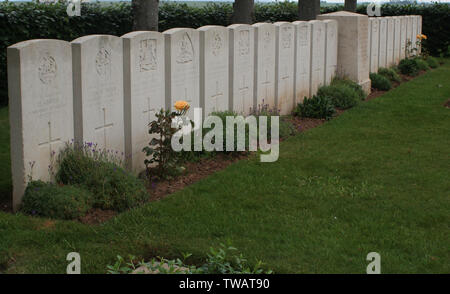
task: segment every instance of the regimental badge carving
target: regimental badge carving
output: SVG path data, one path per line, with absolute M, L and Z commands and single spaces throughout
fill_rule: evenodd
M 282 27 L 281 34 L 282 47 L 286 49 L 291 48 L 292 36 L 292 27 Z
M 376 32 L 378 31 L 378 26 L 377 22 L 373 22 L 373 31 Z
M 264 44 L 264 49 L 267 49 L 269 47 L 271 39 L 271 36 L 269 31 L 265 31 L 267 32 L 264 32 L 263 40 Z
M 250 51 L 250 37 L 249 30 L 243 30 L 239 32 L 239 39 L 238 43 L 239 49 L 239 55 L 242 56 L 248 55 Z
M 102 77 L 105 77 L 111 74 L 111 51 L 106 49 L 102 47 L 97 54 L 95 61 L 96 65 L 96 70 L 98 74 Z
M 48 53 L 47 53 L 41 58 L 40 62 L 40 66 L 38 68 L 38 73 L 40 81 L 44 84 L 50 84 L 55 78 L 57 74 L 57 65 L 55 59 Z
M 144 39 L 139 42 L 139 68 L 141 72 L 149 71 L 158 69 L 157 68 L 157 53 L 156 48 L 157 40 L 155 39 Z
M 221 37 L 219 33 L 217 32 L 213 32 L 212 47 L 212 52 L 214 56 L 217 56 L 220 52 L 220 51 L 223 46 L 223 42 Z
M 179 52 L 176 59 L 176 62 L 181 64 L 188 63 L 192 62 L 194 58 L 194 50 L 192 42 L 190 37 L 189 37 L 188 33 L 184 33 L 179 43 Z

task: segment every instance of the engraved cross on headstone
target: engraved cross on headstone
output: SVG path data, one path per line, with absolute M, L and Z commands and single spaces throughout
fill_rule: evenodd
M 265 100 L 267 104 L 268 94 L 268 86 L 270 83 L 269 79 L 268 78 L 268 70 L 266 70 L 266 80 L 262 82 L 262 85 L 266 86 L 265 87 Z
M 155 109 L 150 107 L 150 96 L 148 96 L 147 99 L 147 109 L 143 111 L 144 116 L 146 113 L 148 117 L 148 122 L 149 124 L 152 120 L 152 113 L 156 112 L 155 111 Z
M 246 84 L 245 79 L 245 75 L 243 75 L 242 78 L 242 86 L 239 87 L 239 90 L 241 94 L 241 96 L 242 110 L 245 111 L 245 96 L 247 93 L 249 89 L 249 88 Z
M 211 100 L 212 99 L 216 102 L 214 103 L 215 107 L 214 106 L 213 111 L 218 111 L 218 98 L 224 95 L 222 94 L 224 93 L 220 92 L 219 87 L 219 83 L 220 82 L 216 81 L 216 93 L 211 96 Z
M 61 142 L 61 138 L 52 138 L 51 126 L 51 122 L 49 120 L 48 125 L 48 140 L 44 142 L 39 143 L 38 146 L 44 146 L 48 145 L 50 157 L 52 156 L 52 144 L 56 144 Z
M 106 130 L 114 125 L 113 123 L 106 123 L 106 108 L 102 108 L 103 114 L 103 125 L 100 126 L 95 128 L 95 131 L 103 131 L 103 137 L 104 141 L 103 144 L 103 148 L 107 149 L 107 141 Z

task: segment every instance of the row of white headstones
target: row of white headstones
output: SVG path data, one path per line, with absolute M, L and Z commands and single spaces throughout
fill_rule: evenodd
M 419 54 L 421 49 L 417 42 L 417 35 L 420 35 L 422 31 L 422 16 L 418 15 L 409 15 L 407 16 L 385 17 L 373 17 L 369 18 L 369 37 L 370 43 L 369 48 L 370 52 L 369 63 L 370 72 L 376 73 L 380 67 L 389 67 L 393 65 L 398 64 L 400 60 L 405 58 L 407 54 L 414 55 Z
M 315 20 L 307 22 L 295 22 L 259 23 L 252 25 L 235 24 L 228 27 L 206 26 L 198 29 L 176 28 L 161 33 L 150 31 L 131 32 L 121 37 L 106 35 L 92 35 L 79 38 L 71 42 L 56 40 L 32 40 L 19 43 L 8 48 L 8 74 L 11 133 L 11 152 L 13 187 L 13 205 L 15 209 L 20 202 L 30 174 L 34 179 L 49 180 L 50 176 L 49 168 L 65 142 L 87 142 L 97 144 L 95 148 L 124 155 L 131 170 L 137 172 L 143 169 L 145 156 L 141 149 L 149 143 L 148 125 L 160 108 L 173 109 L 174 101 L 185 100 L 191 105 L 190 118 L 194 107 L 202 107 L 206 116 L 214 111 L 233 110 L 244 115 L 264 105 L 278 109 L 281 114 L 288 114 L 304 97 L 314 95 L 321 85 L 329 84 L 336 73 L 338 50 L 338 22 L 334 20 Z

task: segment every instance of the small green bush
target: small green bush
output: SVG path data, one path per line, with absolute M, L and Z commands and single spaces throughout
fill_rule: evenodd
M 427 64 L 428 62 L 429 67 L 433 68 L 437 68 L 439 65 L 439 63 L 436 58 L 432 57 L 433 56 L 428 56 L 426 59 Z
M 426 71 L 430 69 L 429 65 L 428 64 L 424 59 L 420 58 L 415 58 L 414 60 L 416 63 L 419 70 Z
M 385 77 L 391 81 L 392 82 L 400 82 L 401 80 L 401 79 L 397 72 L 392 68 L 385 68 L 381 67 L 380 69 L 379 67 L 378 74 L 379 74 Z
M 21 207 L 21 211 L 27 214 L 60 219 L 76 219 L 86 214 L 86 213 L 92 206 L 92 195 L 88 190 L 73 186 L 62 186 L 51 183 L 45 183 L 41 181 L 31 181 L 28 185 L 24 195 Z
M 331 85 L 335 85 L 337 86 L 341 85 L 345 85 L 353 89 L 357 94 L 361 101 L 365 99 L 367 95 L 366 94 L 360 85 L 355 82 L 351 80 L 346 78 L 342 79 L 338 78 L 334 78 L 331 84 Z
M 398 69 L 399 69 L 401 74 L 412 76 L 416 76 L 418 74 L 419 70 L 418 66 L 415 60 L 414 59 L 410 59 L 406 58 L 399 62 Z
M 315 118 L 330 119 L 335 113 L 334 106 L 330 98 L 326 96 L 321 96 L 315 95 L 311 98 L 305 97 L 302 103 L 299 103 L 294 111 L 294 115 L 310 118 Z
M 84 187 L 92 193 L 93 197 L 93 206 L 103 209 L 108 209 L 118 211 L 122 211 L 136 206 L 143 202 L 148 198 L 148 194 L 142 181 L 124 169 L 106 153 L 116 153 L 109 151 L 100 151 L 90 148 L 95 148 L 95 146 L 88 143 L 82 146 L 72 145 L 67 146 L 60 154 L 58 158 L 58 169 L 56 175 L 56 180 L 61 183 L 68 185 L 78 185 Z
M 333 83 L 332 85 L 320 87 L 317 93 L 317 96 L 324 96 L 329 98 L 334 106 L 341 109 L 347 109 L 357 105 L 358 101 L 361 100 L 360 96 L 354 89 L 349 86 L 345 84 L 341 84 L 337 85 Z
M 386 91 L 390 89 L 391 89 L 392 86 L 391 83 L 388 78 L 380 74 L 374 73 L 370 73 L 369 78 L 370 76 L 372 87 L 379 90 Z

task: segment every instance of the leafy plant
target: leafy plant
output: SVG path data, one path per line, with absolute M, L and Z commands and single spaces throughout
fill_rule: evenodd
M 328 86 L 324 86 L 320 87 L 317 93 L 317 96 L 321 96 L 328 97 L 331 101 L 334 106 L 341 109 L 347 109 L 357 105 L 358 101 L 361 100 L 360 95 L 351 87 L 344 83 L 339 83 L 335 82 L 335 83 Z
M 401 82 L 401 79 L 397 72 L 392 68 L 386 68 L 380 67 L 378 70 L 378 74 L 379 74 L 385 77 L 391 81 L 392 82 Z
M 370 73 L 369 78 L 370 76 L 371 83 L 373 88 L 384 91 L 388 91 L 392 87 L 391 83 L 388 78 L 383 75 L 375 73 Z
M 123 211 L 136 206 L 148 199 L 148 195 L 143 182 L 120 166 L 119 152 L 110 150 L 98 149 L 95 144 L 89 143 L 85 143 L 81 145 L 77 144 L 68 144 L 60 153 L 57 160 L 58 170 L 56 174 L 56 178 L 57 182 L 67 185 L 77 185 L 83 187 L 92 193 L 94 207 L 119 211 Z
M 335 112 L 334 106 L 329 97 L 315 95 L 311 98 L 305 97 L 302 103 L 299 103 L 293 113 L 298 116 L 312 118 L 317 118 L 330 119 L 334 115 L 336 111 Z
M 360 85 L 353 81 L 349 79 L 345 78 L 334 78 L 331 83 L 331 85 L 339 86 L 341 85 L 345 85 L 349 87 L 355 91 L 360 99 L 360 100 L 364 100 L 365 99 L 367 95 L 364 91 Z
M 410 59 L 406 58 L 404 59 L 402 59 L 399 63 L 398 68 L 402 74 L 411 76 L 415 76 L 418 74 L 419 70 L 418 66 L 415 60 L 414 59 Z
M 162 257 L 154 258 L 150 262 L 137 261 L 135 256 L 130 255 L 127 262 L 122 256 L 117 256 L 117 261 L 112 265 L 107 265 L 107 273 L 112 274 L 127 274 L 132 273 L 140 267 L 144 267 L 153 273 L 168 274 L 272 274 L 273 270 L 264 270 L 262 261 L 257 261 L 252 267 L 242 253 L 238 254 L 237 249 L 230 245 L 221 244 L 217 250 L 211 247 L 205 262 L 202 266 L 198 267 L 194 265 L 188 265 L 185 263 L 187 258 L 193 254 L 183 254 L 183 260 L 179 259 L 180 258 L 169 260 Z
M 76 219 L 86 214 L 86 212 L 92 207 L 92 194 L 85 189 L 79 187 L 59 185 L 51 183 L 47 183 L 40 181 L 33 181 L 28 184 L 24 195 L 20 210 L 27 214 L 45 217 L 61 219 Z
M 419 70 L 426 71 L 430 69 L 430 68 L 427 62 L 423 59 L 418 57 L 419 58 L 415 58 L 414 60 L 416 63 Z
M 171 142 L 173 135 L 183 127 L 184 123 L 178 124 L 175 122 L 175 118 L 179 118 L 186 113 L 187 109 L 173 112 L 169 110 L 161 109 L 159 113 L 156 113 L 156 119 L 149 124 L 149 134 L 157 136 L 153 137 L 149 143 L 149 146 L 144 147 L 142 151 L 149 157 L 144 162 L 147 168 L 147 175 L 150 177 L 154 175 L 160 178 L 166 178 L 171 176 L 177 171 L 176 164 L 179 154 L 172 149 Z M 156 168 L 151 167 L 152 163 L 156 163 Z

